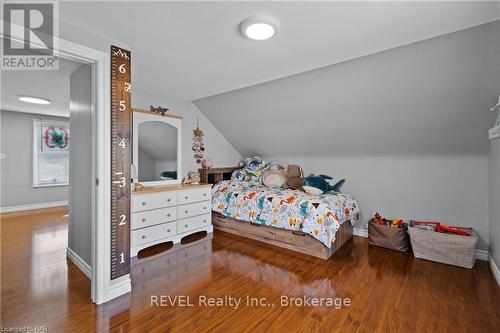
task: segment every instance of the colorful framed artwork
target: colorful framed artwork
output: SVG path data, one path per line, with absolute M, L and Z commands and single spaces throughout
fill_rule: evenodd
M 41 148 L 42 152 L 53 152 L 51 153 L 65 152 L 63 153 L 69 152 L 70 140 L 70 124 L 68 123 L 58 122 L 40 121 L 41 129 L 41 144 L 42 142 Z
M 42 120 L 38 119 L 33 120 L 33 187 L 60 186 L 68 185 L 69 181 L 69 162 L 70 140 L 70 122 Z

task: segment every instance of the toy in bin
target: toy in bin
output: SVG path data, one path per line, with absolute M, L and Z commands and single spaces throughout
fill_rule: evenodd
M 466 230 L 457 227 L 445 225 L 440 223 L 441 222 L 419 221 L 411 221 L 411 226 L 421 229 L 429 231 L 433 231 L 443 233 L 455 234 L 465 236 L 471 236 L 471 233 Z
M 394 228 L 403 228 L 404 226 L 404 221 L 401 219 L 397 219 L 389 220 L 381 217 L 379 213 L 377 212 L 374 217 L 373 219 L 374 223 L 382 225 L 389 225 Z
M 381 217 L 379 213 L 376 213 L 374 217 L 368 222 L 368 232 L 369 244 L 394 250 L 403 251 L 408 251 L 409 247 L 409 241 L 406 229 L 407 226 L 402 219 L 386 219 Z

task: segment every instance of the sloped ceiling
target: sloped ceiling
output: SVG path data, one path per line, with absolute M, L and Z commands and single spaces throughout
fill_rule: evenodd
M 429 1 L 362 2 L 348 1 L 341 2 L 283 1 L 206 1 L 202 2 L 116 1 L 64 1 L 59 4 L 60 20 L 95 33 L 131 44 L 133 61 L 132 75 L 135 88 L 140 90 L 170 95 L 187 100 L 191 100 L 237 89 L 303 72 L 485 23 L 500 18 L 499 2 Z M 244 18 L 257 14 L 262 14 L 276 17 L 280 22 L 280 32 L 270 40 L 257 42 L 243 38 L 237 29 L 239 24 Z
M 488 150 L 487 129 L 492 126 L 495 115 L 488 110 L 496 101 L 500 92 L 500 25 L 498 21 L 488 24 L 300 74 L 194 101 L 199 108 L 244 157 L 258 153 L 264 156 L 289 155 L 348 155 L 480 153 Z

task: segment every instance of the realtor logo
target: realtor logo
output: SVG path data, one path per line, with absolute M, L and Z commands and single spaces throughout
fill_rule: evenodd
M 58 63 L 56 53 L 57 47 L 55 38 L 57 30 L 55 22 L 57 11 L 57 3 L 53 2 L 36 3 L 4 2 L 2 7 L 3 15 L 3 48 L 1 66 L 1 70 L 58 70 Z

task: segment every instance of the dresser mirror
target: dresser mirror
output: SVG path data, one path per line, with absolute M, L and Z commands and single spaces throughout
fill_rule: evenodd
M 133 182 L 151 186 L 160 185 L 177 184 L 181 182 L 182 173 L 181 164 L 181 131 L 182 117 L 170 114 L 163 115 L 144 110 L 133 109 L 133 163 L 136 170 L 132 173 L 134 176 Z

